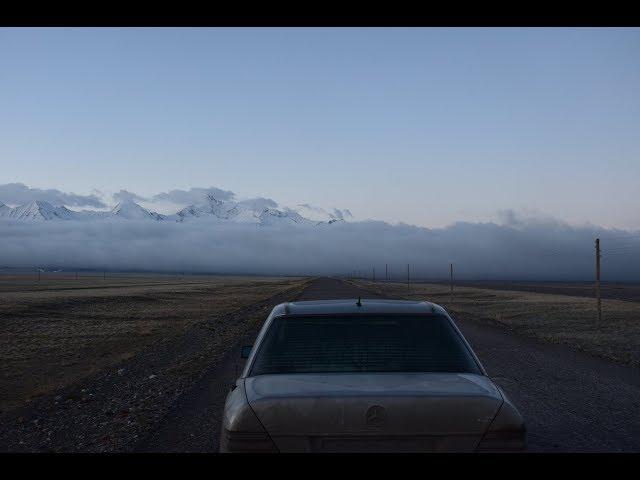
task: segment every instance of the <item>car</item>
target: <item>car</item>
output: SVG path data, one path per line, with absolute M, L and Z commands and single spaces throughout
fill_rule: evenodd
M 526 429 L 522 416 L 500 388 L 490 379 L 481 363 L 445 309 L 429 301 L 360 299 L 301 301 L 277 305 L 264 323 L 254 345 L 243 348 L 244 357 L 248 357 L 242 373 L 226 397 L 219 452 L 451 452 L 520 451 L 524 449 Z

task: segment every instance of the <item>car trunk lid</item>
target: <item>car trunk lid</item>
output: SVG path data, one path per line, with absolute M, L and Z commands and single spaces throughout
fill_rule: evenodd
M 368 373 L 364 374 L 292 374 L 262 375 L 245 379 L 248 402 L 281 451 L 473 451 L 502 403 L 502 395 L 487 377 L 473 374 L 441 373 L 411 374 Z

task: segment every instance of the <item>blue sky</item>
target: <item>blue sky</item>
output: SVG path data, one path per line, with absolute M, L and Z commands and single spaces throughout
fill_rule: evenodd
M 302 203 L 349 209 L 357 217 L 436 227 L 459 221 L 489 221 L 501 210 L 510 209 L 553 216 L 574 224 L 593 223 L 607 227 L 640 228 L 640 29 L 145 29 L 0 29 L 0 183 L 21 182 L 34 187 L 89 194 L 94 188 L 109 194 L 124 189 L 146 196 L 177 188 L 217 186 L 244 196 L 264 196 L 286 205 Z

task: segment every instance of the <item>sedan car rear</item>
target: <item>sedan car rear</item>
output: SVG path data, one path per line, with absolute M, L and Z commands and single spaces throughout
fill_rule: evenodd
M 427 302 L 369 300 L 342 300 L 287 303 L 275 307 L 262 329 L 241 376 L 227 398 L 222 429 L 221 452 L 365 452 L 380 451 L 403 452 L 436 452 L 511 451 L 524 449 L 525 428 L 522 417 L 500 389 L 487 376 L 480 362 L 445 310 Z

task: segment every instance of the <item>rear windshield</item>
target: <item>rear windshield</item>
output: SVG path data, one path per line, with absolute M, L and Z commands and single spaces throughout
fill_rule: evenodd
M 353 316 L 281 317 L 274 320 L 259 347 L 249 375 L 296 373 L 394 372 L 445 372 L 480 373 L 479 369 L 463 342 L 446 317 L 439 315 L 427 316 L 375 316 L 371 317 Z

